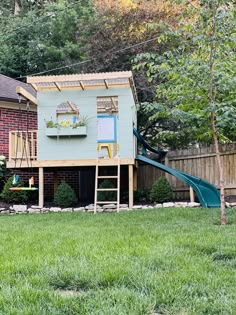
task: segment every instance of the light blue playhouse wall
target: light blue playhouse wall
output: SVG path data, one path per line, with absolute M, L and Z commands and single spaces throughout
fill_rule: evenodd
M 119 150 L 120 157 L 127 158 L 135 158 L 135 140 L 133 136 L 133 122 L 136 126 L 136 116 L 135 105 L 132 92 L 130 88 L 112 88 L 110 89 L 99 89 L 79 91 L 38 92 L 38 160 L 67 160 L 90 159 L 94 159 L 98 157 L 97 146 L 97 118 L 96 97 L 111 96 L 118 96 L 118 103 L 119 113 L 117 121 L 117 141 L 119 144 L 120 152 Z M 52 118 L 56 122 L 56 110 L 57 106 L 66 101 L 70 101 L 78 105 L 80 111 L 80 115 L 89 117 L 87 129 L 87 136 L 59 137 L 49 137 L 45 135 L 46 127 L 45 119 L 48 120 Z

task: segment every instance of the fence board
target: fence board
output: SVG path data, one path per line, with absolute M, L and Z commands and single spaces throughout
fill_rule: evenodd
M 196 176 L 208 181 L 219 188 L 219 172 L 213 146 L 201 148 L 190 148 L 189 150 L 169 151 L 165 159 L 165 164 L 176 169 Z M 140 163 L 138 170 L 138 189 L 150 189 L 158 177 L 162 176 L 166 176 L 176 194 L 176 199 L 189 199 L 189 189 L 186 184 L 182 183 L 181 181 L 170 175 L 166 174 L 162 171 L 147 164 Z M 232 143 L 234 144 L 220 145 L 222 163 L 223 165 L 226 189 L 225 190 L 226 195 L 236 195 L 236 143 Z

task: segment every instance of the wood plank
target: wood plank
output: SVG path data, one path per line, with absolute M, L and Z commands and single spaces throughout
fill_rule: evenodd
M 39 207 L 41 207 L 42 208 L 44 204 L 44 171 L 43 167 L 40 167 L 39 170 Z
M 132 209 L 133 205 L 133 165 L 130 164 L 128 167 L 128 171 L 129 175 L 128 174 L 129 180 L 129 182 L 128 180 L 129 184 L 129 208 Z
M 38 90 L 36 84 L 31 84 L 32 88 L 37 92 Z
M 133 175 L 134 179 L 133 177 L 134 182 L 133 185 L 133 189 L 136 191 L 138 188 L 137 173 L 137 167 L 135 166 L 133 170 Z
M 27 83 L 45 83 L 64 82 L 76 81 L 93 80 L 97 80 L 114 79 L 131 78 L 132 80 L 132 72 L 130 71 L 117 71 L 119 72 L 101 73 L 80 74 L 64 75 L 43 76 L 31 76 L 27 77 Z
M 55 85 L 59 91 L 61 91 L 61 87 L 58 82 L 54 82 Z
M 96 159 L 85 159 L 81 160 L 40 160 L 32 161 L 32 167 L 37 167 L 35 168 L 42 167 L 63 167 L 84 166 L 95 166 L 96 164 Z M 117 164 L 117 159 L 111 159 L 103 159 L 99 160 L 99 166 L 116 166 Z M 120 158 L 120 164 L 123 165 L 135 164 L 135 160 L 132 158 Z M 18 162 L 16 167 L 15 166 L 13 161 L 8 161 L 7 163 L 7 167 L 9 168 L 17 168 L 19 167 L 19 163 Z M 20 166 L 23 168 L 28 168 L 27 161 L 22 161 L 22 165 Z
M 22 96 L 27 100 L 28 100 L 35 105 L 37 105 L 37 99 L 30 93 L 23 88 L 24 87 L 19 86 L 17 87 L 16 88 L 16 93 Z
M 94 85 L 88 85 L 84 86 L 84 89 L 80 86 L 82 85 L 75 86 L 74 83 L 72 86 L 68 85 L 67 86 L 63 86 L 62 89 L 64 91 L 74 91 L 83 90 L 86 88 L 86 90 L 92 90 L 104 88 L 104 84 Z M 38 91 L 41 92 L 49 92 L 58 91 L 58 89 L 54 86 L 49 86 L 41 87 L 43 86 L 38 86 Z M 130 86 L 127 82 L 127 84 L 122 83 L 118 84 L 119 83 L 110 85 L 111 88 L 129 88 Z M 135 101 L 136 102 L 137 102 L 136 98 Z
M 82 90 L 85 90 L 85 87 L 82 81 L 79 81 L 79 84 Z
M 109 86 L 107 80 L 104 80 L 104 83 L 106 87 L 106 89 L 109 89 Z
M 189 189 L 190 198 L 190 202 L 194 202 L 195 201 L 195 197 L 193 188 L 190 186 Z

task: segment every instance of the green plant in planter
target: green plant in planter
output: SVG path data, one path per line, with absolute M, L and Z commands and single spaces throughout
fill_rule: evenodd
M 49 128 L 57 128 L 58 127 L 58 123 L 55 123 L 52 119 L 52 118 L 49 120 L 45 119 L 46 127 Z
M 82 127 L 83 126 L 87 126 L 89 118 L 88 116 L 80 116 L 78 120 L 78 121 L 73 124 L 72 123 L 72 128 Z

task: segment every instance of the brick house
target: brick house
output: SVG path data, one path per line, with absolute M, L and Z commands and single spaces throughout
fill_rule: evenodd
M 28 128 L 37 130 L 37 110 L 36 106 L 32 105 L 27 113 L 26 106 L 26 102 L 23 98 L 19 106 L 19 100 L 18 96 L 16 92 L 16 87 L 20 86 L 35 96 L 36 92 L 27 84 L 8 77 L 0 74 L 0 154 L 5 155 L 8 159 L 9 153 L 9 132 L 15 130 L 15 131 L 23 129 L 26 125 L 28 119 Z

